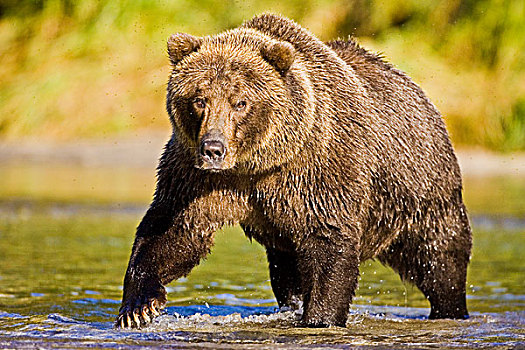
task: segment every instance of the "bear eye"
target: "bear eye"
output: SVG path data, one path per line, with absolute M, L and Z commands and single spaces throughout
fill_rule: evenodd
M 193 102 L 194 106 L 198 108 L 199 109 L 204 109 L 206 107 L 206 103 L 205 99 L 201 97 L 196 97 Z
M 242 100 L 238 102 L 237 102 L 234 107 L 236 111 L 241 111 L 245 109 L 247 105 L 247 102 L 243 100 Z

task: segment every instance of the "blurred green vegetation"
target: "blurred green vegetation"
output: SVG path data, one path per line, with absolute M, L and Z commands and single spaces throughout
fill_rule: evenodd
M 0 138 L 35 137 L 69 139 L 79 137 L 98 137 L 111 134 L 136 132 L 143 128 L 170 128 L 164 109 L 165 86 L 169 70 L 164 40 L 172 33 L 182 31 L 200 35 L 209 35 L 237 26 L 244 20 L 264 11 L 277 12 L 294 19 L 324 40 L 353 35 L 367 48 L 382 52 L 388 60 L 407 72 L 427 93 L 443 114 L 455 143 L 461 145 L 475 145 L 504 151 L 525 150 L 525 2 L 521 0 L 454 0 L 442 1 L 420 0 L 322 0 L 260 1 L 162 0 L 156 1 L 96 0 L 0 0 Z

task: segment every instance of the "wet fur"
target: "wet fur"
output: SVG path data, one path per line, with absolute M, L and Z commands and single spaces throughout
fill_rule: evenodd
M 395 269 L 404 280 L 414 283 L 431 302 L 430 318 L 464 318 L 468 316 L 465 300 L 465 280 L 471 245 L 471 232 L 463 203 L 460 171 L 441 116 L 422 91 L 406 75 L 350 41 L 321 42 L 294 22 L 280 16 L 265 14 L 252 19 L 239 28 L 212 37 L 187 39 L 172 37 L 170 57 L 174 66 L 168 87 L 167 105 L 174 131 L 160 161 L 154 200 L 138 228 L 124 284 L 124 293 L 119 321 L 152 299 L 165 304 L 166 295 L 163 285 L 188 274 L 211 250 L 215 231 L 225 225 L 241 225 L 247 234 L 267 249 L 272 287 L 280 306 L 296 306 L 299 299 L 304 305 L 303 326 L 344 325 L 357 284 L 360 263 L 373 257 Z M 203 133 L 217 127 L 223 127 L 230 151 L 226 170 L 211 172 L 201 169 L 195 150 Z M 190 82 L 208 81 L 207 69 L 232 80 L 222 85 L 212 82 L 208 91 L 218 102 L 196 122 L 187 106 L 195 91 Z M 237 96 L 234 90 L 249 91 L 259 89 L 251 97 L 259 102 L 246 115 L 233 113 L 226 97 Z

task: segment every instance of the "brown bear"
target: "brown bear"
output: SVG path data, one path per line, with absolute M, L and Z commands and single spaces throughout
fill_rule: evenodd
M 210 251 L 216 231 L 224 225 L 241 225 L 247 236 L 262 244 L 267 252 L 272 287 L 279 306 L 295 307 L 302 302 L 304 309 L 301 324 L 309 327 L 344 326 L 358 281 L 360 262 L 375 258 L 397 271 L 403 280 L 414 283 L 431 302 L 430 318 L 468 318 L 465 296 L 466 273 L 471 249 L 471 231 L 462 198 L 462 185 L 459 167 L 441 116 L 419 87 L 402 72 L 350 41 L 323 42 L 291 20 L 273 14 L 264 14 L 246 22 L 240 27 L 218 35 L 200 38 L 181 33 L 172 35 L 168 41 L 168 53 L 173 67 L 167 89 L 167 108 L 173 127 L 173 133 L 160 160 L 154 199 L 138 228 L 124 282 L 123 301 L 116 324 L 120 327 L 139 327 L 151 321 L 166 301 L 164 285 L 189 273 Z

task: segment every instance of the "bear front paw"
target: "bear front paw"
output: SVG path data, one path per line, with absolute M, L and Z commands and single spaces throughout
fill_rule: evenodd
M 152 321 L 154 317 L 159 316 L 164 303 L 164 301 L 159 300 L 156 298 L 151 298 L 142 303 L 136 303 L 123 305 L 119 311 L 119 315 L 117 318 L 115 325 L 116 328 L 124 328 L 128 329 L 133 328 L 139 328 L 148 324 Z

